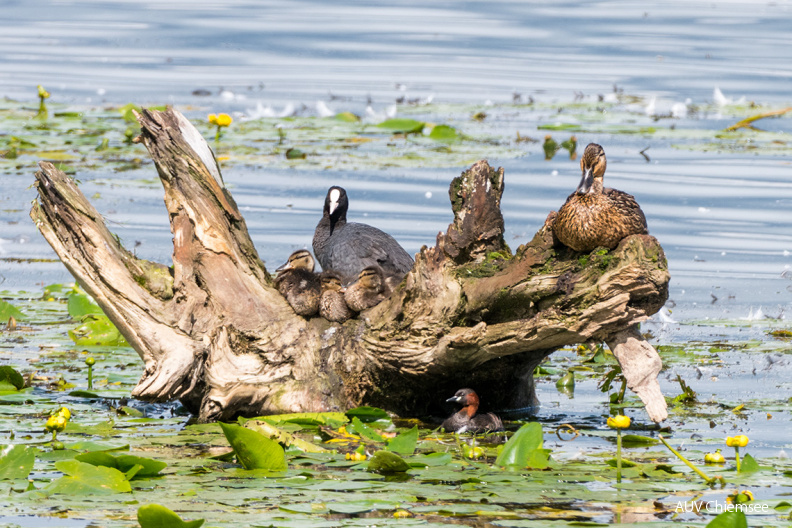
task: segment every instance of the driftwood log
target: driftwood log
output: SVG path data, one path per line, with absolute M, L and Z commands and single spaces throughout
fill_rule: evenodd
M 663 250 L 655 238 L 647 235 L 630 236 L 611 252 L 580 255 L 555 243 L 550 226 L 553 212 L 532 240 L 512 254 L 504 241 L 500 202 L 504 187 L 504 172 L 480 161 L 451 182 L 450 195 L 454 218 L 446 233 L 439 233 L 434 247 L 422 247 L 412 269 L 389 299 L 341 325 L 316 317 L 308 319 L 296 315 L 275 287 L 249 236 L 244 219 L 224 184 L 212 150 L 189 121 L 176 111 L 144 111 L 138 117 L 142 130 L 139 140 L 147 147 L 163 183 L 174 243 L 172 267 L 140 259 L 122 246 L 71 178 L 49 163 L 41 161 L 36 184 L 39 195 L 30 213 L 36 225 L 77 281 L 97 302 L 145 362 L 145 370 L 132 396 L 151 401 L 180 401 L 203 421 L 272 413 L 338 410 L 364 404 L 377 405 L 401 414 L 421 415 L 461 387 L 473 387 L 491 408 L 514 408 L 537 404 L 532 373 L 541 360 L 560 347 L 594 340 L 605 341 L 619 360 L 630 388 L 640 396 L 652 421 L 666 419 L 666 403 L 656 379 L 662 364 L 657 352 L 641 337 L 636 325 L 660 309 L 667 298 L 669 275 Z

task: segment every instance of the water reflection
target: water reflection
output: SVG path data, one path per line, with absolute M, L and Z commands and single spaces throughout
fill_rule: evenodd
M 790 71 L 781 69 L 792 41 L 788 26 L 789 3 L 691 2 L 616 4 L 605 2 L 501 2 L 427 5 L 418 2 L 325 4 L 321 2 L 203 2 L 184 4 L 146 2 L 32 1 L 4 5 L 7 27 L 0 39 L 0 93 L 31 100 L 35 85 L 45 83 L 59 100 L 198 104 L 243 112 L 269 106 L 313 114 L 317 99 L 334 111 L 353 110 L 362 115 L 369 104 L 381 113 L 398 99 L 416 97 L 447 101 L 571 100 L 575 93 L 609 96 L 614 86 L 647 97 L 636 104 L 639 113 L 670 113 L 682 103 L 686 117 L 677 121 L 679 128 L 724 128 L 734 121 L 717 115 L 687 115 L 687 98 L 696 106 L 712 100 L 714 87 L 721 86 L 725 98 L 788 102 Z M 635 195 L 647 214 L 650 232 L 662 242 L 670 262 L 675 318 L 747 316 L 750 306 L 764 306 L 766 315 L 781 316 L 790 306 L 792 231 L 792 189 L 787 158 L 728 153 L 686 152 L 664 138 L 591 134 L 577 138 L 581 147 L 591 140 L 603 143 L 609 156 L 607 184 Z M 445 169 L 366 169 L 353 172 L 234 167 L 223 172 L 265 262 L 281 262 L 296 248 L 309 247 L 327 187 L 342 184 L 351 196 L 350 219 L 367 222 L 393 234 L 411 253 L 431 244 L 451 219 L 446 186 L 464 167 Z M 143 257 L 168 263 L 172 246 L 160 189 L 124 183 L 153 177 L 153 169 L 114 174 L 93 172 L 80 173 L 86 195 L 102 194 L 97 205 L 126 244 Z M 577 183 L 579 168 L 562 155 L 546 163 L 538 150 L 526 145 L 524 157 L 489 161 L 506 168 L 506 192 L 503 199 L 507 241 L 513 249 L 530 240 L 550 210 L 558 208 Z M 26 218 L 30 178 L 13 177 L 4 182 L 4 219 L 9 223 L 0 243 L 0 258 L 51 258 L 53 254 Z M 0 260 L 4 287 L 30 288 L 32 282 L 53 282 L 70 277 L 58 263 L 44 263 L 32 268 Z M 526 118 L 506 110 L 493 112 L 494 125 L 534 133 L 537 119 L 551 123 L 553 108 Z M 789 119 L 764 120 L 763 126 L 773 131 L 788 128 Z M 637 153 L 649 146 L 650 163 Z M 191 95 L 199 88 L 208 96 Z

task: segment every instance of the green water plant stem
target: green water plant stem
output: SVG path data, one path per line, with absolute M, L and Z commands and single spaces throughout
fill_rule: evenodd
M 621 483 L 622 471 L 622 459 L 621 455 L 622 447 L 622 429 L 628 428 L 631 421 L 629 417 L 622 415 L 619 415 L 612 417 L 607 418 L 607 426 L 617 430 L 617 449 L 616 453 L 617 471 L 617 483 Z
M 745 435 L 739 435 L 734 437 L 726 437 L 726 443 L 728 447 L 734 447 L 735 451 L 735 460 L 736 470 L 739 474 L 741 465 L 739 450 L 740 447 L 745 447 L 749 442 L 749 438 Z
M 46 118 L 48 114 L 47 108 L 45 102 L 46 99 L 50 97 L 50 93 L 44 89 L 43 85 L 38 85 L 37 87 L 40 103 L 37 115 L 36 117 Z
M 726 128 L 725 131 L 734 131 L 740 128 L 753 128 L 752 123 L 758 120 L 770 117 L 777 117 L 792 111 L 792 107 L 788 107 L 782 109 L 761 113 L 742 120 L 737 123 Z
M 224 113 L 218 114 L 208 114 L 208 121 L 212 124 L 216 125 L 215 142 L 219 141 L 221 135 L 221 131 L 223 127 L 228 127 L 233 121 L 232 117 Z
M 617 463 L 617 483 L 621 483 L 622 461 L 621 451 L 622 449 L 622 434 L 620 428 L 617 432 L 617 449 L 616 453 Z
M 722 485 L 726 484 L 722 476 L 710 477 L 682 455 L 665 440 L 662 435 L 658 434 L 658 437 L 663 444 L 675 455 L 707 482 L 708 485 L 713 485 L 716 481 L 720 481 Z
M 95 365 L 95 360 L 93 357 L 90 357 L 86 358 L 85 362 L 88 367 L 88 390 L 93 389 L 92 382 L 92 370 L 94 363 Z

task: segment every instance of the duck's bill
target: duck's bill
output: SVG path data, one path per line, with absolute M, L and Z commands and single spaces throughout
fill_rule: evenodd
M 292 268 L 291 263 L 292 262 L 288 261 L 287 262 L 275 269 L 277 270 L 274 271 L 279 272 L 291 269 Z
M 591 169 L 588 169 L 583 172 L 581 180 L 577 188 L 576 192 L 579 194 L 585 194 L 589 192 L 593 183 L 593 173 Z
M 446 402 L 458 402 L 462 399 L 458 396 L 454 396 L 452 397 L 447 399 Z

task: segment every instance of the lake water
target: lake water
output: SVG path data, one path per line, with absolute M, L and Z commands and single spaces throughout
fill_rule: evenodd
M 313 116 L 323 111 L 383 112 L 398 100 L 488 106 L 487 123 L 499 132 L 543 137 L 537 125 L 556 121 L 552 105 L 529 111 L 508 106 L 514 101 L 563 104 L 612 97 L 615 90 L 635 97 L 635 124 L 653 126 L 653 115 L 686 110 L 672 122 L 680 129 L 719 131 L 740 119 L 713 103 L 744 100 L 777 107 L 792 106 L 792 1 L 495 1 L 483 2 L 267 1 L 80 1 L 0 0 L 4 23 L 0 38 L 0 94 L 35 108 L 38 83 L 53 92 L 51 101 L 76 107 L 173 104 L 196 122 L 210 112 L 232 112 L 236 120 L 267 112 Z M 698 392 L 701 404 L 673 412 L 667 423 L 694 453 L 730 434 L 751 434 L 751 452 L 775 466 L 789 451 L 789 344 L 767 336 L 772 317 L 787 328 L 792 301 L 792 144 L 780 134 L 780 153 L 691 149 L 666 135 L 577 134 L 581 147 L 591 140 L 602 143 L 608 155 L 607 184 L 635 195 L 645 211 L 650 230 L 666 250 L 672 278 L 667 312 L 642 326 L 662 344 L 684 341 L 685 354 L 666 349 L 660 382 L 665 395 L 679 395 L 678 374 Z M 465 167 L 390 169 L 362 164 L 352 171 L 314 167 L 292 168 L 261 163 L 224 165 L 223 176 L 241 210 L 261 256 L 271 271 L 295 249 L 309 246 L 328 186 L 339 183 L 350 193 L 350 220 L 368 222 L 393 234 L 411 254 L 430 244 L 451 219 L 447 186 Z M 172 242 L 160 187 L 140 182 L 157 178 L 153 166 L 119 172 L 84 167 L 73 162 L 83 189 L 121 239 L 140 256 L 170 264 Z M 507 241 L 513 249 L 530 240 L 550 210 L 557 209 L 578 183 L 580 168 L 561 154 L 546 162 L 540 144 L 518 144 L 521 156 L 489 156 L 490 164 L 507 169 L 503 203 Z M 29 262 L 56 257 L 29 220 L 34 163 L 1 171 L 0 200 L 0 289 L 41 292 L 41 285 L 72 280 L 61 262 Z M 537 382 L 547 443 L 563 461 L 583 449 L 609 453 L 613 449 L 598 436 L 580 438 L 577 444 L 557 441 L 548 432 L 562 421 L 592 432 L 603 428 L 608 406 L 594 376 L 584 374 L 572 399 L 557 391 L 551 376 Z M 27 342 L 7 332 L 2 363 L 79 383 L 84 379 L 65 333 L 46 324 Z M 131 386 L 142 367 L 132 353 L 120 371 L 115 350 L 99 352 L 104 373 Z M 38 386 L 38 396 L 79 408 L 81 422 L 101 419 L 104 409 Z M 235 490 L 232 498 L 208 505 L 183 494 L 197 518 L 203 510 L 220 512 L 262 494 L 258 488 L 251 496 Z M 40 434 L 40 416 L 7 404 L 6 428 L 17 427 L 17 414 L 26 434 Z M 790 489 L 778 472 L 769 484 L 750 483 L 758 498 L 781 498 Z M 26 516 L 21 510 L 1 520 L 21 526 L 49 526 L 53 507 L 42 501 L 47 516 Z M 580 357 L 568 349 L 551 356 L 555 368 L 581 367 Z M 757 123 L 764 130 L 781 133 L 792 129 L 792 115 Z M 172 474 L 162 480 L 159 496 L 178 501 L 182 494 Z M 92 500 L 87 506 L 69 501 L 58 512 L 93 509 L 86 517 L 106 515 Z M 624 499 L 605 499 L 593 505 L 598 510 Z M 647 418 L 634 408 L 637 425 Z M 136 507 L 118 504 L 128 515 Z M 744 402 L 745 413 L 730 412 Z
M 176 104 L 179 108 L 249 113 L 259 104 L 278 111 L 291 104 L 299 114 L 313 114 L 318 100 L 335 111 L 363 112 L 368 103 L 379 112 L 401 97 L 456 103 L 510 102 L 517 96 L 542 101 L 570 101 L 577 94 L 589 99 L 619 89 L 646 99 L 655 97 L 659 114 L 687 100 L 692 106 L 711 103 L 716 86 L 729 98 L 783 105 L 791 103 L 792 2 L 423 2 L 153 2 L 133 1 L 3 1 L 5 28 L 0 41 L 0 95 L 33 102 L 37 83 L 53 91 L 53 101 L 81 104 Z M 650 230 L 663 244 L 671 265 L 673 318 L 743 319 L 761 308 L 764 315 L 784 318 L 792 297 L 792 167 L 789 156 L 684 151 L 664 139 L 608 136 L 608 184 L 636 195 L 647 214 Z M 430 243 L 451 218 L 446 195 L 449 180 L 465 167 L 447 169 L 363 169 L 353 172 L 271 170 L 262 178 L 258 168 L 233 168 L 223 174 L 244 213 L 263 259 L 272 267 L 295 248 L 309 245 L 327 186 L 338 183 L 347 187 L 352 200 L 350 218 L 370 222 L 393 233 L 412 253 Z M 506 168 L 507 188 L 503 203 L 511 247 L 529 240 L 550 210 L 558 207 L 577 182 L 577 166 L 561 159 L 546 162 L 535 146 L 520 158 L 489 161 Z M 167 262 L 170 255 L 170 236 L 159 190 L 106 185 L 128 179 L 154 177 L 150 169 L 123 174 L 80 172 L 88 195 L 101 190 L 100 209 L 127 243 L 140 242 L 137 254 Z M 0 249 L 4 258 L 52 257 L 52 252 L 27 219 L 31 177 L 6 177 L 0 204 L 6 224 Z M 34 284 L 69 279 L 60 263 L 33 267 L 6 261 L 0 266 L 5 288 L 31 288 Z M 680 119 L 680 126 L 695 126 L 700 120 L 717 129 L 735 121 L 711 114 Z M 789 130 L 788 118 L 761 122 L 769 130 Z M 637 154 L 647 146 L 651 162 Z M 582 143 L 604 139 L 583 136 Z

